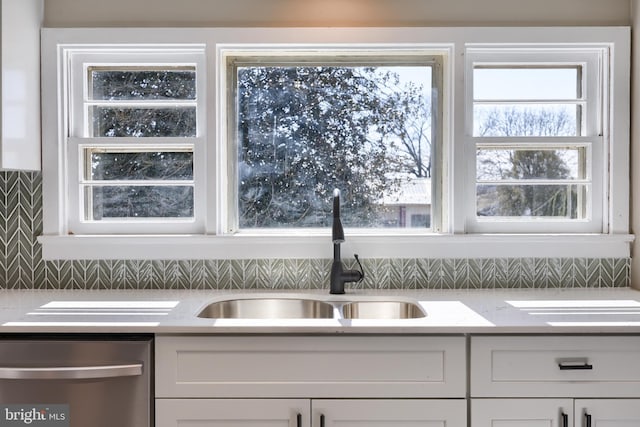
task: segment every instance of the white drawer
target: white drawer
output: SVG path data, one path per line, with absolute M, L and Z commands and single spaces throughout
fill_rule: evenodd
M 635 336 L 481 336 L 471 338 L 471 348 L 470 387 L 472 397 L 640 397 L 640 337 Z
M 189 337 L 161 336 L 156 339 L 156 397 L 334 397 L 338 398 L 349 397 L 465 397 L 466 381 L 466 345 L 464 337 L 398 336 L 377 336 L 193 336 Z

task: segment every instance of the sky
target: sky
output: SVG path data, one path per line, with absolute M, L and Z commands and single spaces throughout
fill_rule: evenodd
M 474 68 L 474 100 L 578 100 L 577 86 L 578 78 L 577 68 L 512 68 L 508 69 L 502 68 Z

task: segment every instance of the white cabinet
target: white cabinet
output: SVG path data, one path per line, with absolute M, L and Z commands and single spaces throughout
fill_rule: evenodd
M 471 427 L 640 427 L 640 336 L 484 336 L 471 338 L 470 394 L 471 398 Z
M 263 335 L 259 336 L 159 336 L 156 340 L 156 427 L 175 427 L 181 425 L 216 426 L 232 424 L 237 427 L 357 427 L 372 425 L 379 427 L 467 427 L 466 374 L 466 337 L 369 335 L 365 336 L 292 336 Z
M 575 399 L 575 417 L 576 421 L 575 426 L 594 427 L 636 427 L 640 426 L 640 399 Z
M 481 399 L 473 398 L 471 404 L 471 427 L 636 427 L 640 426 L 640 399 L 506 399 Z
M 312 427 L 360 427 L 364 426 L 391 427 L 463 427 L 467 426 L 466 407 L 466 401 L 461 399 L 442 400 L 438 399 L 404 400 L 312 400 Z
M 277 398 L 315 397 L 321 398 L 464 398 L 466 394 L 466 344 L 464 336 L 411 336 L 389 335 L 347 336 L 296 336 L 263 335 L 259 336 L 221 336 L 215 337 L 161 336 L 156 339 L 156 397 L 237 398 L 269 397 Z
M 470 393 L 474 397 L 640 397 L 640 336 L 584 336 L 475 336 L 471 338 Z
M 566 427 L 573 426 L 573 399 L 481 399 L 473 398 L 471 402 L 471 427 Z
M 1 0 L 1 14 L 2 18 L 1 35 L 1 86 L 0 169 L 37 170 L 41 169 L 40 100 L 40 29 L 43 16 L 44 0 Z
M 158 399 L 156 403 L 156 427 L 173 427 L 196 424 L 201 427 L 215 427 L 232 423 L 236 427 L 358 427 L 374 425 L 380 427 L 465 427 L 467 423 L 466 412 L 466 403 L 463 399 L 443 400 L 358 400 L 342 399 L 338 400 L 296 399 Z
M 156 426 L 173 427 L 181 425 L 220 426 L 232 423 L 238 427 L 357 427 L 374 425 L 378 427 L 639 427 L 640 420 L 640 336 L 629 335 L 611 336 L 542 336 L 538 335 L 506 336 L 447 336 L 405 335 L 321 335 L 315 336 L 248 335 L 240 336 L 159 336 L 156 340 Z
M 305 399 L 169 399 L 158 399 L 156 403 L 155 427 L 174 427 L 188 425 L 197 425 L 201 427 L 215 427 L 227 425 L 232 423 L 234 427 L 308 427 L 310 416 L 310 402 Z

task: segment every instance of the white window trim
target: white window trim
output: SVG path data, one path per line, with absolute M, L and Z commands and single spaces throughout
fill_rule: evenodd
M 333 60 L 333 65 L 351 61 L 358 64 L 357 55 L 364 57 L 363 64 L 376 63 L 376 58 L 381 57 L 385 59 L 396 57 L 403 61 L 411 62 L 411 57 L 416 57 L 415 63 L 428 64 L 432 67 L 443 67 L 443 62 L 452 55 L 450 47 L 425 46 L 397 47 L 379 47 L 374 50 L 356 46 L 330 46 L 316 45 L 315 49 L 308 46 L 301 48 L 289 46 L 279 46 L 256 44 L 246 44 L 241 47 L 237 45 L 219 45 L 217 51 L 219 64 L 227 64 L 229 60 L 252 63 L 262 63 L 261 58 L 271 57 L 282 58 L 288 56 L 298 58 L 294 53 L 304 58 L 321 57 L 330 57 L 338 54 L 349 59 Z M 218 99 L 219 111 L 225 115 L 218 122 L 222 132 L 226 135 L 221 158 L 229 159 L 219 166 L 219 178 L 226 180 L 228 176 L 231 184 L 219 187 L 224 202 L 220 206 L 225 211 L 221 213 L 223 220 L 218 223 L 217 235 L 230 234 L 292 234 L 288 229 L 243 229 L 238 226 L 237 210 L 232 206 L 237 206 L 237 194 L 232 194 L 237 186 L 237 153 L 235 153 L 235 129 L 230 129 L 228 125 L 236 120 L 235 116 L 230 120 L 226 119 L 233 95 Z M 377 229 L 363 229 L 351 230 L 357 234 L 381 234 L 410 235 L 419 234 L 428 235 L 448 228 L 440 213 L 447 208 L 440 203 L 431 207 L 431 229 L 397 228 L 392 231 Z M 442 189 L 441 174 L 446 174 L 446 167 L 439 168 L 439 173 L 433 175 L 431 189 L 432 199 L 439 199 Z M 230 69 L 221 77 L 219 93 L 233 93 L 233 83 L 229 81 Z M 434 161 L 441 157 L 441 138 L 439 134 L 431 141 L 435 146 Z M 318 229 L 295 230 L 295 233 L 318 234 Z M 445 91 L 438 84 L 434 84 L 434 89 L 439 92 Z M 438 122 L 436 133 L 441 131 L 442 123 Z
M 67 213 L 67 221 L 61 224 L 69 234 L 85 234 L 160 233 L 167 232 L 167 226 L 175 233 L 193 233 L 204 232 L 205 220 L 206 181 L 205 140 L 200 135 L 206 135 L 206 118 L 204 102 L 206 98 L 206 63 L 204 51 L 204 45 L 166 46 L 159 44 L 152 47 L 132 44 L 120 49 L 111 45 L 93 45 L 87 44 L 79 48 L 71 46 L 65 48 L 65 65 L 69 74 L 69 101 L 71 113 L 67 123 L 60 124 L 69 127 L 63 132 L 70 135 L 63 144 L 66 148 L 68 172 L 61 178 L 67 181 L 66 196 L 61 202 Z M 143 222 L 110 220 L 106 221 L 84 221 L 83 185 L 82 150 L 89 147 L 122 148 L 139 146 L 142 150 L 146 146 L 189 149 L 193 152 L 194 218 L 166 220 L 162 218 L 147 219 Z M 141 64 L 152 66 L 189 66 L 196 70 L 196 99 L 190 102 L 196 108 L 197 120 L 197 128 L 195 137 L 134 138 L 114 137 L 87 137 L 88 117 L 86 104 L 88 97 L 85 77 L 89 66 L 126 66 Z
M 475 203 L 467 206 L 467 228 L 468 233 L 517 232 L 539 232 L 543 230 L 547 232 L 566 233 L 593 233 L 608 232 L 608 221 L 606 209 L 600 201 L 607 198 L 608 169 L 607 165 L 609 142 L 608 136 L 603 134 L 601 104 L 605 109 L 609 104 L 609 100 L 604 97 L 601 89 L 609 80 L 608 69 L 601 70 L 603 63 L 607 63 L 609 44 L 590 45 L 585 43 L 577 47 L 573 45 L 539 45 L 509 46 L 502 48 L 474 43 L 465 47 L 466 67 L 465 104 L 466 144 L 471 149 L 483 144 L 519 143 L 546 146 L 556 146 L 564 143 L 586 146 L 588 164 L 586 165 L 587 179 L 590 183 L 590 197 L 587 204 L 588 218 L 580 220 L 567 220 L 563 218 L 537 218 L 522 221 L 518 218 L 477 218 Z M 473 70 L 476 63 L 501 65 L 519 63 L 548 65 L 549 64 L 581 64 L 585 66 L 584 89 L 587 94 L 585 105 L 586 114 L 584 136 L 566 137 L 473 137 Z M 476 196 L 475 180 L 467 186 L 469 198 L 475 200 Z
M 630 31 L 628 27 L 570 27 L 560 28 L 307 28 L 123 29 L 46 29 L 42 30 L 43 158 L 44 232 L 40 239 L 44 259 L 181 259 L 330 258 L 332 251 L 328 229 L 310 235 L 296 230 L 284 235 L 242 233 L 238 235 L 220 235 L 220 218 L 224 211 L 221 188 L 226 182 L 220 171 L 223 157 L 226 117 L 219 93 L 224 87 L 224 71 L 218 63 L 221 47 L 244 46 L 248 44 L 339 47 L 352 48 L 365 45 L 445 50 L 451 53 L 444 65 L 444 154 L 447 161 L 443 178 L 447 189 L 443 211 L 444 229 L 441 234 L 411 236 L 375 234 L 355 234 L 348 229 L 342 256 L 348 257 L 355 252 L 364 258 L 465 258 L 566 257 L 609 258 L 628 257 L 633 236 L 629 235 L 629 101 Z M 465 67 L 464 46 L 471 43 L 504 45 L 505 40 L 515 44 L 609 44 L 611 53 L 611 101 L 608 113 L 611 119 L 608 167 L 610 171 L 607 232 L 595 234 L 468 234 L 466 212 L 468 182 L 475 182 L 475 158 L 466 145 L 464 77 Z M 207 168 L 208 199 L 204 233 L 195 235 L 97 235 L 71 236 L 66 231 L 65 152 L 60 141 L 64 139 L 65 110 L 63 97 L 67 83 L 61 79 L 65 46 L 80 46 L 84 44 L 131 44 L 162 45 L 200 44 L 205 46 L 207 57 L 206 78 L 209 83 L 207 103 L 205 161 L 216 168 Z
M 39 241 L 43 243 L 42 255 L 44 259 L 124 259 L 145 260 L 162 259 L 181 260 L 204 259 L 331 259 L 333 251 L 329 233 L 323 235 L 303 236 L 237 235 L 231 236 L 175 235 L 99 236 L 40 236 Z M 577 234 L 573 235 L 489 234 L 411 236 L 393 236 L 390 243 L 390 236 L 355 236 L 347 234 L 346 242 L 342 246 L 343 259 L 353 258 L 353 254 L 357 254 L 362 258 L 407 259 L 422 258 L 454 259 L 521 258 L 629 258 L 629 246 L 634 237 L 626 234 L 604 235 Z
M 168 150 L 175 149 L 183 149 L 192 150 L 193 154 L 194 184 L 194 217 L 167 221 L 161 218 L 155 219 L 146 219 L 143 224 L 132 221 L 105 221 L 87 222 L 79 220 L 84 216 L 81 192 L 83 188 L 80 184 L 82 180 L 81 159 L 83 150 L 95 147 L 104 148 L 124 149 L 131 148 L 131 143 L 128 147 L 126 142 L 131 142 L 132 138 L 80 138 L 70 137 L 67 142 L 69 175 L 67 184 L 68 222 L 67 226 L 68 234 L 98 234 L 108 235 L 128 233 L 133 234 L 139 233 L 158 234 L 166 233 L 168 226 L 176 233 L 195 233 L 204 231 L 206 181 L 204 177 L 205 169 L 204 155 L 205 151 L 203 139 L 198 137 L 190 138 L 168 138 L 160 143 L 158 138 L 136 138 L 135 144 L 140 151 L 144 150 L 145 146 L 151 146 L 155 148 L 164 147 Z

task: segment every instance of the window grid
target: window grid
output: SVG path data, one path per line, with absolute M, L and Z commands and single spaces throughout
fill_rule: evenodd
M 204 169 L 204 140 L 197 136 L 202 132 L 204 115 L 203 52 L 195 52 L 156 49 L 142 51 L 124 48 L 117 51 L 96 49 L 93 53 L 82 52 L 71 56 L 70 133 L 78 135 L 66 139 L 69 158 L 69 232 L 76 234 L 93 234 L 198 232 L 204 229 Z M 170 169 L 179 168 L 182 162 L 186 175 L 177 179 L 171 176 Z M 102 162 L 116 169 L 96 173 L 93 167 Z M 177 77 L 181 72 L 187 83 L 181 83 Z M 151 176 L 145 176 L 145 169 L 157 172 Z M 181 120 L 171 126 L 173 116 Z M 95 92 L 95 85 L 100 86 L 101 92 Z M 120 174 L 114 179 L 110 174 Z
M 554 50 L 543 53 L 539 47 L 535 49 L 469 49 L 467 57 L 467 127 L 476 157 L 473 191 L 470 195 L 474 207 L 467 207 L 467 229 L 472 232 L 603 232 L 604 213 L 596 201 L 603 197 L 605 179 L 601 163 L 593 162 L 604 154 L 604 142 L 600 134 L 600 101 L 598 87 L 601 83 L 599 69 L 601 51 L 595 50 L 589 54 L 569 50 L 560 56 Z M 525 87 L 514 87 L 511 94 L 504 89 L 514 83 L 502 80 L 503 87 L 496 87 L 494 92 L 473 86 L 483 84 L 481 73 L 487 70 L 505 79 L 510 71 L 516 76 L 515 81 L 530 70 L 529 77 L 534 81 L 537 74 L 554 75 L 560 81 L 563 72 L 575 75 L 575 85 L 554 87 L 554 81 L 546 82 L 550 87 L 537 87 L 532 91 Z M 505 120 L 504 131 L 491 133 L 491 116 L 485 116 L 488 132 L 479 132 L 481 116 L 477 114 L 478 108 L 495 106 L 495 112 L 505 105 L 514 109 L 503 112 Z M 510 164 L 512 169 L 502 170 L 502 176 L 486 177 L 485 169 L 493 167 L 490 153 L 501 153 L 510 152 L 508 161 L 494 155 L 494 162 Z M 538 129 L 526 128 L 526 119 L 540 117 L 558 117 L 558 126 Z M 571 115 L 552 111 L 559 106 L 573 106 L 575 110 L 575 126 L 560 127 L 563 118 Z M 544 166 L 548 175 L 531 172 Z M 576 153 L 568 163 L 566 154 L 572 151 Z M 534 114 L 536 106 L 543 106 Z M 569 174 L 567 166 L 574 170 Z M 495 126 L 501 123 L 496 118 Z

